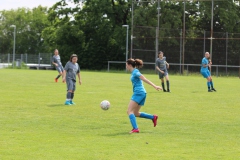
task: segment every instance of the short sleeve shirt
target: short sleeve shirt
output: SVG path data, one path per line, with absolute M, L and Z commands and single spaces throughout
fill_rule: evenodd
M 166 70 L 166 57 L 164 57 L 161 59 L 157 58 L 156 62 L 156 66 L 158 66 L 160 70 Z
M 59 64 L 57 65 L 60 66 L 62 65 L 61 60 L 59 55 L 54 55 L 52 58 L 52 62 L 55 63 Z
M 79 63 L 75 63 L 75 64 L 69 61 L 68 61 L 66 65 L 65 66 L 64 70 L 66 71 L 66 79 L 72 79 L 70 80 L 76 81 L 76 74 L 79 73 L 80 73 L 80 68 L 78 64 Z
M 140 93 L 138 94 L 145 93 L 146 93 L 146 91 L 143 84 L 141 79 L 140 78 L 141 74 L 142 75 L 139 71 L 138 69 L 134 69 L 132 72 L 131 76 L 131 80 L 133 88 L 133 91 L 135 94 Z
M 203 65 L 207 65 L 209 63 L 208 59 L 204 57 L 202 60 L 201 67 L 201 71 L 203 72 L 208 70 L 208 67 L 203 67 Z

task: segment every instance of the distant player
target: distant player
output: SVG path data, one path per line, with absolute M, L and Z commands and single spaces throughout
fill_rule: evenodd
M 59 74 L 55 79 L 55 82 L 58 82 L 58 78 L 62 76 L 63 71 L 63 67 L 61 61 L 58 50 L 56 49 L 55 48 L 54 55 L 52 58 L 52 63 L 55 67 Z
M 215 92 L 217 91 L 214 89 L 211 75 L 209 69 L 211 69 L 211 67 L 212 63 L 210 59 L 210 55 L 208 51 L 207 53 L 206 51 L 205 56 L 202 60 L 201 69 L 200 71 L 203 76 L 203 77 L 207 79 L 207 82 L 208 92 L 216 91 Z
M 136 117 L 144 118 L 152 120 L 154 127 L 157 125 L 157 121 L 158 117 L 157 115 L 152 115 L 147 113 L 141 112 L 139 112 L 141 108 L 144 104 L 146 99 L 146 91 L 143 85 L 142 81 L 152 86 L 157 90 L 161 90 L 162 88 L 158 86 L 157 86 L 147 79 L 137 70 L 143 66 L 143 61 L 139 59 L 128 59 L 126 63 L 126 69 L 131 72 L 131 78 L 133 89 L 133 94 L 131 99 L 129 103 L 127 112 L 129 116 L 130 121 L 133 129 L 129 132 L 132 133 L 139 133 L 139 129 L 136 121 Z
M 76 54 L 72 54 L 74 55 L 71 55 L 70 59 L 65 66 L 63 73 L 63 82 L 67 81 L 66 82 L 67 88 L 67 93 L 66 98 L 65 105 L 71 105 L 76 104 L 72 101 L 74 97 L 74 93 L 76 89 L 76 75 L 78 76 L 79 84 L 81 85 L 80 68 L 77 62 L 78 58 Z
M 161 79 L 163 91 L 166 92 L 170 92 L 170 87 L 169 89 L 170 85 L 169 82 L 169 78 L 167 69 L 169 68 L 169 65 L 166 60 L 166 57 L 163 56 L 164 53 L 161 51 L 159 51 L 157 60 L 156 61 L 156 69 L 158 70 L 159 74 L 159 79 Z M 166 81 L 167 86 L 167 90 L 165 89 L 164 80 L 164 76 Z

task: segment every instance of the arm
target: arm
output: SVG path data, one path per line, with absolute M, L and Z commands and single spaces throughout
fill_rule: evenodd
M 169 70 L 169 63 L 166 62 L 167 67 Z
M 58 65 L 59 64 L 55 63 L 55 58 L 53 56 L 52 60 L 52 64 L 57 67 Z
M 77 74 L 79 81 L 80 86 L 82 82 L 81 83 L 81 79 L 80 72 L 78 73 Z
M 157 65 L 156 68 L 159 72 L 164 73 L 164 71 L 160 70 L 160 69 Z
M 64 68 L 62 75 L 62 81 L 65 82 L 66 80 L 66 70 Z
M 139 78 L 146 83 L 152 86 L 157 90 L 159 90 L 157 91 L 161 90 L 163 89 L 159 86 L 157 86 L 149 80 L 147 79 L 146 79 L 142 74 Z

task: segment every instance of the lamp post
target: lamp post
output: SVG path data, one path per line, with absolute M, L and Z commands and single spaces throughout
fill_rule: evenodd
M 122 27 L 126 27 L 127 31 L 126 40 L 126 62 L 128 58 L 128 35 L 129 25 L 122 25 Z
M 13 25 L 9 26 L 14 28 L 14 38 L 13 51 L 13 56 L 12 65 L 14 68 L 15 55 L 15 44 L 16 30 L 16 25 Z

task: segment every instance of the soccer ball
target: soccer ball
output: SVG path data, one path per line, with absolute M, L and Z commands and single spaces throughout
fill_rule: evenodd
M 106 110 L 108 110 L 110 107 L 110 102 L 107 100 L 103 100 L 100 104 L 101 109 Z

